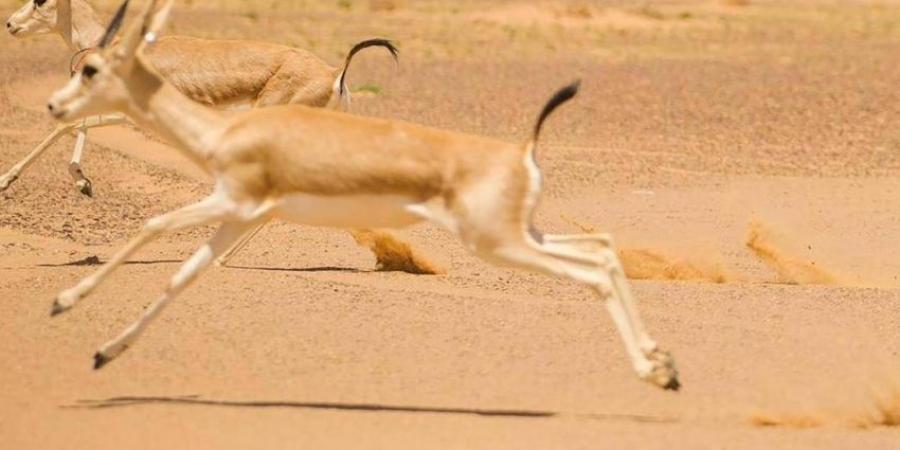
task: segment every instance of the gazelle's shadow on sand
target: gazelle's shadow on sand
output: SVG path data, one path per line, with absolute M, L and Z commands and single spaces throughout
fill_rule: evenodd
M 226 265 L 221 268 L 226 269 L 287 272 L 304 272 L 308 273 L 325 272 L 366 273 L 370 271 L 353 268 L 332 266 L 295 268 L 287 267 L 264 267 L 250 266 Z M 37 267 L 50 268 L 74 267 L 89 266 L 97 266 L 102 265 L 105 261 L 101 260 L 98 256 L 90 256 L 82 259 L 64 263 L 52 264 L 38 264 Z M 134 260 L 124 262 L 123 265 L 146 265 L 169 264 L 180 264 L 185 262 L 185 260 L 177 259 L 166 259 L 162 260 Z
M 98 266 L 106 263 L 97 256 L 90 256 L 85 258 L 65 263 L 51 264 L 38 264 L 37 267 L 52 268 L 70 267 L 89 266 Z M 183 263 L 185 260 L 178 260 L 168 259 L 166 260 L 143 260 L 127 261 L 121 264 L 126 265 L 147 265 Z
M 247 401 L 207 399 L 194 395 L 189 396 L 130 396 L 116 397 L 100 400 L 79 400 L 73 405 L 64 405 L 60 408 L 95 410 L 114 408 L 137 407 L 151 405 L 168 405 L 198 407 L 212 407 L 266 409 L 276 408 L 284 409 L 346 411 L 384 413 L 412 413 L 490 417 L 534 419 L 567 418 L 596 420 L 642 422 L 647 423 L 675 423 L 679 419 L 667 417 L 631 414 L 591 413 L 566 413 L 555 411 L 541 410 L 437 407 L 406 405 L 393 405 L 370 403 L 320 402 L 281 401 Z
M 227 265 L 221 268 L 224 269 L 233 269 L 240 270 L 263 271 L 288 272 L 302 272 L 306 273 L 327 272 L 360 273 L 368 273 L 374 271 L 370 271 L 353 268 L 331 266 L 315 267 L 289 268 L 291 267 L 269 267 L 249 266 Z

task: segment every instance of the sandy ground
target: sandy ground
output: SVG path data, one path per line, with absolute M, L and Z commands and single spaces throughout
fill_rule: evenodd
M 360 114 L 400 118 L 512 140 L 520 140 L 550 92 L 577 77 L 585 79 L 582 94 L 548 122 L 539 153 L 547 187 L 537 224 L 546 231 L 575 232 L 578 224 L 614 233 L 622 249 L 719 274 L 724 283 L 658 279 L 633 282 L 650 332 L 677 357 L 685 389 L 678 393 L 660 391 L 635 379 L 605 309 L 584 291 L 566 282 L 493 268 L 468 255 L 446 232 L 427 225 L 398 232 L 447 272 L 436 277 L 374 272 L 372 257 L 342 232 L 273 223 L 226 268 L 211 270 L 166 310 L 136 346 L 102 371 L 91 371 L 92 352 L 138 316 L 184 259 L 211 231 L 206 228 L 170 235 L 147 248 L 72 312 L 52 320 L 47 316 L 54 296 L 96 268 L 73 263 L 95 255 L 105 259 L 149 217 L 195 200 L 209 191 L 208 181 L 173 150 L 129 128 L 93 132 L 83 167 L 94 182 L 96 198 L 84 198 L 72 187 L 65 169 L 73 138 L 65 138 L 0 198 L 0 449 L 111 448 L 694 448 L 898 448 L 898 428 L 851 426 L 873 414 L 872 396 L 900 381 L 900 58 L 900 5 L 893 2 L 721 2 L 490 2 L 385 1 L 373 12 L 369 2 L 222 2 L 181 4 L 172 27 L 177 33 L 267 39 L 310 48 L 335 63 L 355 40 L 376 35 L 395 37 L 403 47 L 399 68 L 375 51 L 359 59 L 351 84 L 379 94 L 357 96 L 354 108 Z M 58 38 L 19 40 L 0 36 L 0 168 L 7 169 L 54 126 L 41 107 L 50 92 L 64 82 L 66 54 Z M 796 412 L 824 416 L 824 426 L 810 429 L 754 426 L 753 416 Z M 779 264 L 774 267 L 744 245 L 754 225 Z M 790 264 L 824 275 L 831 285 L 809 284 Z M 18 4 L 0 1 L 4 17 Z

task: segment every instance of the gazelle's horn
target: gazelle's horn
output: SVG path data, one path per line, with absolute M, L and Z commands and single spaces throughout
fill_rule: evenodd
M 105 33 L 98 45 L 101 48 L 106 48 L 111 42 L 119 29 L 121 28 L 128 6 L 130 0 L 125 0 L 118 9 L 111 22 L 107 28 Z

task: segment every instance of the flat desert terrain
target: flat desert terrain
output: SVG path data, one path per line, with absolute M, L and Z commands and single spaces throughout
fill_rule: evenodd
M 547 121 L 537 155 L 546 180 L 536 226 L 550 233 L 602 230 L 614 234 L 650 333 L 676 357 L 683 387 L 679 393 L 664 391 L 636 379 L 607 310 L 589 292 L 570 282 L 493 267 L 470 255 L 448 232 L 428 224 L 394 232 L 443 271 L 433 276 L 375 271 L 374 258 L 345 232 L 272 222 L 227 267 L 211 269 L 169 306 L 134 347 L 99 372 L 92 369 L 94 351 L 138 317 L 184 260 L 212 233 L 209 227 L 170 234 L 150 245 L 69 313 L 50 319 L 53 297 L 92 272 L 151 217 L 199 199 L 211 191 L 210 178 L 158 139 L 127 126 L 90 131 L 83 167 L 95 186 L 93 199 L 77 192 L 66 171 L 75 137 L 64 137 L 0 196 L 0 449 L 495 449 L 499 448 L 790 449 L 900 449 L 900 1 L 854 1 L 567 1 L 307 0 L 186 0 L 177 2 L 168 33 L 272 41 L 309 49 L 337 66 L 353 43 L 371 37 L 395 38 L 401 51 L 398 65 L 377 48 L 360 54 L 349 74 L 354 114 L 400 119 L 517 142 L 525 139 L 542 105 L 557 88 L 581 77 L 581 94 Z M 66 80 L 70 53 L 56 35 L 17 39 L 4 33 L 0 40 L 0 171 L 5 171 L 35 147 L 56 125 L 42 105 Z M 93 2 L 104 20 L 112 15 L 114 1 Z M 0 0 L 0 15 L 7 18 L 22 2 Z

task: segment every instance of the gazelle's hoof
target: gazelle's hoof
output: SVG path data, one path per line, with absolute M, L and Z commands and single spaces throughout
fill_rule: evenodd
M 94 355 L 94 369 L 98 370 L 102 368 L 112 361 L 116 359 L 131 346 L 130 345 L 120 340 L 119 342 L 105 345 Z
M 674 391 L 676 392 L 680 390 L 681 385 L 679 380 L 676 373 L 676 375 L 670 378 L 669 382 L 662 386 L 664 390 L 669 390 Z
M 51 317 L 56 316 L 71 309 L 82 297 L 82 294 L 78 291 L 76 287 L 62 292 L 58 295 L 54 302 L 51 312 Z
M 91 181 L 87 179 L 83 179 L 76 182 L 75 184 L 78 189 L 80 193 L 88 197 L 93 197 L 92 185 Z
M 52 305 L 50 316 L 54 317 L 66 311 L 68 308 L 61 306 L 58 301 L 54 301 L 53 306 Z
M 666 351 L 658 349 L 654 349 L 646 355 L 653 367 L 646 375 L 642 376 L 643 379 L 656 385 L 666 390 L 678 391 L 681 386 L 678 377 L 678 372 L 676 368 L 674 359 L 670 353 Z
M 666 390 L 678 391 L 681 386 L 678 376 L 677 370 L 671 366 L 660 365 L 656 367 L 647 375 L 643 377 L 644 380 L 653 384 Z
M 93 366 L 94 370 L 98 370 L 105 366 L 109 362 L 113 359 L 108 357 L 101 352 L 97 352 L 94 356 L 94 364 Z
M 0 192 L 5 191 L 11 184 L 17 180 L 18 176 L 14 176 L 10 177 L 4 177 L 0 178 Z

